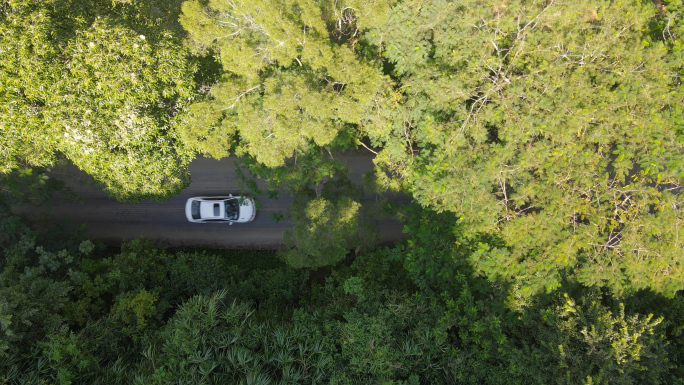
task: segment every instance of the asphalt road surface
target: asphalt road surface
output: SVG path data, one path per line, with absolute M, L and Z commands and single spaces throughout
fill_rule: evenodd
M 91 238 L 112 244 L 118 244 L 123 240 L 144 236 L 158 241 L 161 245 L 177 247 L 186 246 L 203 246 L 217 248 L 276 248 L 282 244 L 284 230 L 293 224 L 286 221 L 275 222 L 272 214 L 286 210 L 293 200 L 284 193 L 277 200 L 257 195 L 258 208 L 255 220 L 246 224 L 200 224 L 190 223 L 185 219 L 184 206 L 189 197 L 234 194 L 239 194 L 241 190 L 235 170 L 235 157 L 226 158 L 219 161 L 201 157 L 194 160 L 189 166 L 192 181 L 189 187 L 169 200 L 161 202 L 145 201 L 134 204 L 121 203 L 110 198 L 95 185 L 89 176 L 73 166 L 53 170 L 51 177 L 64 181 L 66 185 L 79 199 L 58 199 L 52 202 L 46 214 L 57 223 L 67 222 L 73 225 L 86 224 Z M 362 174 L 373 169 L 372 153 L 356 151 L 337 156 L 350 169 L 350 180 L 360 184 Z M 379 222 L 381 241 L 386 242 L 402 239 L 402 224 L 394 219 Z M 406 197 L 392 197 L 406 202 Z M 259 181 L 260 188 L 267 184 L 263 181 Z

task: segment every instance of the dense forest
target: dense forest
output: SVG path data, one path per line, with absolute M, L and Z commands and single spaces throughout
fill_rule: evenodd
M 684 241 L 678 237 L 684 221 L 684 46 L 684 5 L 681 0 L 368 0 L 0 0 L 0 384 L 684 384 Z M 269 194 L 290 193 L 293 206 L 279 216 L 292 222 L 279 250 L 172 249 L 143 238 L 112 247 L 89 238 L 87 228 L 49 221 L 38 212 L 69 193 L 50 173 L 51 168 L 71 163 L 87 173 L 113 198 L 129 202 L 169 199 L 190 184 L 189 163 L 199 155 L 218 159 L 237 154 L 245 180 L 266 179 Z M 375 172 L 365 176 L 363 186 L 354 185 L 333 155 L 352 149 L 374 153 Z M 404 222 L 405 241 L 380 245 L 372 234 L 378 218 L 391 216 Z M 411 203 L 363 200 L 369 191 L 407 194 Z

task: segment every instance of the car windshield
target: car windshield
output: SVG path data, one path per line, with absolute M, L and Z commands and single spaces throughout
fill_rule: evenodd
M 239 204 L 236 198 L 225 202 L 226 211 L 225 216 L 226 219 L 231 220 L 237 220 L 239 216 Z

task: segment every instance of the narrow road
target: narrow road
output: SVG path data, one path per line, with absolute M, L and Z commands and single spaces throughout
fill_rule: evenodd
M 201 157 L 194 160 L 189 166 L 192 181 L 189 187 L 169 200 L 161 202 L 145 201 L 134 204 L 121 203 L 110 198 L 95 185 L 89 176 L 73 166 L 57 170 L 51 177 L 64 181 L 69 189 L 81 198 L 77 201 L 61 199 L 52 203 L 48 217 L 58 222 L 66 220 L 74 225 L 86 224 L 92 238 L 111 244 L 118 244 L 123 240 L 144 236 L 158 241 L 161 245 L 177 247 L 186 246 L 203 246 L 217 248 L 276 248 L 281 245 L 284 230 L 292 224 L 285 221 L 275 222 L 272 214 L 283 211 L 290 206 L 292 199 L 284 193 L 277 199 L 260 196 L 255 197 L 259 207 L 254 221 L 246 224 L 195 224 L 187 222 L 184 212 L 184 204 L 189 197 L 234 194 L 239 194 L 241 190 L 235 170 L 235 157 L 226 158 L 219 161 Z M 339 156 L 339 160 L 345 163 L 350 171 L 350 179 L 355 183 L 361 183 L 361 175 L 373 169 L 372 154 L 365 152 L 351 152 Z M 384 242 L 402 239 L 402 224 L 394 219 L 380 222 L 380 239 Z M 260 187 L 266 187 L 265 181 L 258 181 Z

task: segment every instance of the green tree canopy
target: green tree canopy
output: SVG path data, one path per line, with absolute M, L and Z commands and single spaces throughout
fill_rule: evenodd
M 365 122 L 370 120 L 385 81 L 378 66 L 358 56 L 359 38 L 366 29 L 384 22 L 386 13 L 393 1 L 387 0 L 369 1 L 261 1 L 192 0 L 184 3 L 181 22 L 188 32 L 191 46 L 198 51 L 213 50 L 223 63 L 224 75 L 209 93 L 210 98 L 190 107 L 191 116 L 183 127 L 182 138 L 192 148 L 216 158 L 227 156 L 233 144 L 239 154 L 249 154 L 267 166 L 280 166 L 287 157 L 304 152 L 312 145 L 324 146 L 330 144 L 341 131 L 363 130 Z
M 410 0 L 393 8 L 389 22 L 369 34 L 391 64 L 401 86 L 392 115 L 392 131 L 370 137 L 385 148 L 377 159 L 411 190 L 418 203 L 436 210 L 456 213 L 466 234 L 489 233 L 501 238 L 501 244 L 484 244 L 470 258 L 477 270 L 498 279 L 515 279 L 532 292 L 557 287 L 565 273 L 588 285 L 608 286 L 616 292 L 647 288 L 670 294 L 684 287 L 684 245 L 678 236 L 683 222 L 681 183 L 684 176 L 682 100 L 682 46 L 681 3 L 658 5 L 636 1 L 609 2 L 596 0 L 503 2 L 496 0 L 449 1 L 439 0 Z
M 190 160 L 175 138 L 175 115 L 191 98 L 194 92 L 193 65 L 183 47 L 159 22 L 143 14 L 133 5 L 101 1 L 86 5 L 75 1 L 2 1 L 0 8 L 0 172 L 7 172 L 23 164 L 45 166 L 54 162 L 56 152 L 61 152 L 75 164 L 101 182 L 112 195 L 122 199 L 164 196 L 181 188 L 187 181 L 185 164 Z

